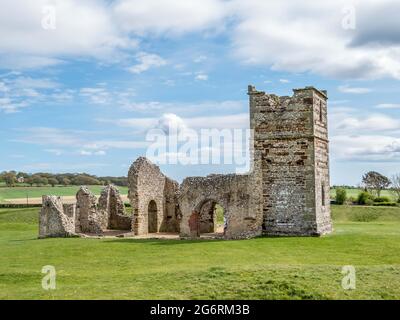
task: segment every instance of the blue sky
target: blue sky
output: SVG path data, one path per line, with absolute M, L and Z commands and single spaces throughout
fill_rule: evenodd
M 260 90 L 281 95 L 292 95 L 292 89 L 309 85 L 328 90 L 329 128 L 331 155 L 331 184 L 358 184 L 364 171 L 373 170 L 389 175 L 400 172 L 400 100 L 399 96 L 400 62 L 400 23 L 395 14 L 400 8 L 398 1 L 327 1 L 319 4 L 307 0 L 299 4 L 292 1 L 222 1 L 217 0 L 187 1 L 142 1 L 130 0 L 113 1 L 41 0 L 37 1 L 5 0 L 0 15 L 0 170 L 14 170 L 30 172 L 86 172 L 98 175 L 126 175 L 130 164 L 147 150 L 145 137 L 148 130 L 171 122 L 196 130 L 203 128 L 248 128 L 247 84 L 253 84 Z M 160 165 L 166 174 L 178 180 L 186 176 L 235 171 L 232 165 Z

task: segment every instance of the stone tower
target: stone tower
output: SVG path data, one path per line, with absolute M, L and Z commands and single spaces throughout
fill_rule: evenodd
M 292 97 L 285 96 L 281 97 L 256 90 L 254 86 L 249 86 L 248 91 L 250 102 L 250 125 L 253 130 L 254 142 L 254 154 L 261 161 L 263 198 L 263 233 L 267 235 L 320 235 L 331 232 L 332 228 L 330 215 L 329 178 L 329 157 L 327 123 L 327 93 L 308 86 L 303 89 L 295 89 Z

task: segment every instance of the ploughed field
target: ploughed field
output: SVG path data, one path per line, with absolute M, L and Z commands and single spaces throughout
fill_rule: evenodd
M 232 241 L 215 240 L 205 241 L 109 239 L 88 239 L 78 238 L 38 240 L 38 208 L 28 209 L 0 209 L 0 299 L 221 299 L 400 299 L 400 207 L 364 207 L 332 206 L 335 233 L 319 238 L 262 238 Z M 42 266 L 53 265 L 56 270 L 56 290 L 46 290 L 42 289 Z M 342 286 L 342 266 L 354 266 L 356 273 L 356 289 L 344 290 Z

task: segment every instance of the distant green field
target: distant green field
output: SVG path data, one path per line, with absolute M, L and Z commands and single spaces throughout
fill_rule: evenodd
M 57 186 L 53 187 L 49 186 L 43 187 L 0 187 L 0 203 L 6 199 L 17 199 L 29 197 L 30 198 L 35 198 L 40 197 L 43 195 L 71 196 L 75 195 L 80 187 L 78 186 Z M 90 190 L 97 195 L 99 195 L 103 187 L 98 185 L 94 186 L 89 186 Z M 123 194 L 127 194 L 127 187 L 118 187 L 122 195 Z
M 352 197 L 357 198 L 358 194 L 364 190 L 361 189 L 346 189 L 347 197 Z M 396 201 L 396 198 L 394 194 L 389 190 L 384 190 L 381 192 L 381 196 L 386 196 L 393 200 L 391 201 Z M 334 188 L 331 188 L 330 192 L 331 198 L 335 198 L 336 194 L 336 192 Z
M 38 240 L 37 209 L 0 209 L 0 299 L 400 299 L 400 208 L 332 206 L 335 230 L 333 234 L 322 237 L 264 237 L 247 240 L 230 241 L 216 240 L 211 241 L 114 239 L 90 239 L 78 238 Z M 56 290 L 43 290 L 41 286 L 42 268 L 45 264 L 54 266 L 57 273 Z M 346 290 L 342 288 L 342 266 L 353 265 L 356 271 L 356 290 Z

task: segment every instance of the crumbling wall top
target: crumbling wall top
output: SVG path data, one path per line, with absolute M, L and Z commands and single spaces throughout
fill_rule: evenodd
M 325 99 L 328 99 L 327 92 L 326 90 L 320 90 L 316 88 L 313 86 L 305 86 L 307 87 L 293 89 L 293 94 L 292 98 L 298 96 L 296 95 L 301 94 L 307 91 L 311 91 L 316 93 L 320 96 Z M 264 91 L 258 91 L 254 85 L 249 85 L 248 88 L 248 95 L 253 96 L 258 96 L 262 95 L 274 97 L 283 98 L 290 98 L 292 97 L 286 96 L 278 96 L 274 94 L 269 94 Z

